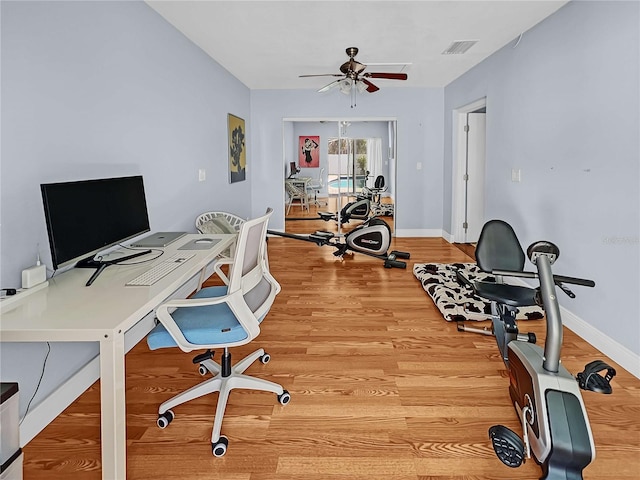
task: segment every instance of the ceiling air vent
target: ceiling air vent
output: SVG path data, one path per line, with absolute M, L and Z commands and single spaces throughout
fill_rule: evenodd
M 442 52 L 443 55 L 459 54 L 463 54 L 467 52 L 471 47 L 478 42 L 470 39 L 469 41 L 456 41 L 452 43 L 449 47 Z

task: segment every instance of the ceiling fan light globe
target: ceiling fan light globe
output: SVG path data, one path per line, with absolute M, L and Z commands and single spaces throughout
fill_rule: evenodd
M 345 79 L 339 82 L 339 87 L 340 91 L 344 94 L 348 94 L 350 93 L 352 88 L 352 84 L 350 79 Z
M 365 83 L 361 81 L 357 81 L 356 83 L 356 87 L 359 93 L 363 93 L 368 87 Z

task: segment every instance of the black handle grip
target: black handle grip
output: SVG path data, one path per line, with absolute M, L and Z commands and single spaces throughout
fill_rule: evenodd
M 554 275 L 554 281 L 558 282 L 574 284 L 584 286 L 591 287 L 595 287 L 595 283 L 593 280 L 577 278 L 575 277 L 570 277 L 558 275 Z
M 556 284 L 559 282 L 563 283 L 567 283 L 590 287 L 595 287 L 595 282 L 591 280 L 565 276 L 559 275 L 553 275 L 554 280 Z M 508 276 L 530 278 L 538 278 L 538 274 L 533 272 L 519 271 L 495 270 L 490 271 L 493 275 Z

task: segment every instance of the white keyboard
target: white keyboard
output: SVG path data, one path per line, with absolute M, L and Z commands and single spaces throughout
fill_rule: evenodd
M 127 286 L 151 286 L 179 267 L 190 259 L 196 255 L 192 254 L 177 253 L 158 264 L 152 267 L 145 272 L 125 284 Z

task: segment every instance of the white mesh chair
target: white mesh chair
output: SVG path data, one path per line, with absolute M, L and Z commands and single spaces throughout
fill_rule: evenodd
M 288 198 L 286 205 L 287 207 L 286 214 L 289 214 L 290 209 L 296 199 L 297 200 L 303 209 L 309 210 L 309 204 L 307 192 L 290 181 L 286 180 L 285 183 L 285 187 Z
M 317 196 L 318 192 L 324 188 L 324 173 L 325 169 L 321 167 L 318 177 L 313 179 L 308 182 L 307 187 L 308 190 L 313 192 L 313 204 L 317 206 L 326 206 L 328 202 L 318 201 Z
M 210 211 L 201 214 L 196 218 L 195 225 L 196 229 L 201 233 L 212 233 L 201 230 L 205 228 L 206 223 L 216 219 L 224 218 L 238 233 L 240 226 L 244 223 L 245 219 L 231 213 L 220 211 Z
M 213 374 L 214 376 L 160 404 L 157 425 L 165 429 L 174 418 L 172 408 L 210 393 L 219 392 L 211 440 L 213 454 L 217 457 L 224 456 L 228 446 L 228 439 L 220 433 L 225 410 L 231 390 L 241 388 L 276 393 L 279 402 L 284 405 L 290 401 L 290 395 L 280 384 L 243 374 L 258 358 L 264 365 L 270 360 L 269 356 L 262 347 L 232 366 L 229 348 L 250 343 L 259 335 L 261 323 L 269 311 L 281 287 L 269 272 L 265 254 L 267 224 L 273 210 L 269 209 L 264 216 L 244 222 L 240 227 L 235 254 L 231 266 L 228 285 L 204 288 L 186 300 L 171 300 L 157 308 L 156 313 L 159 323 L 146 338 L 151 350 L 176 347 L 186 352 L 197 350 L 207 350 L 194 359 L 203 375 Z M 212 349 L 223 348 L 220 364 L 214 362 Z
M 236 215 L 231 213 L 220 211 L 211 211 L 200 214 L 196 219 L 195 226 L 199 233 L 206 234 L 221 233 L 219 234 L 237 233 L 246 220 Z M 229 279 L 221 268 L 231 263 L 234 252 L 235 244 L 226 250 L 219 256 L 217 261 L 213 265 L 214 272 L 219 276 L 224 283 L 228 285 Z

